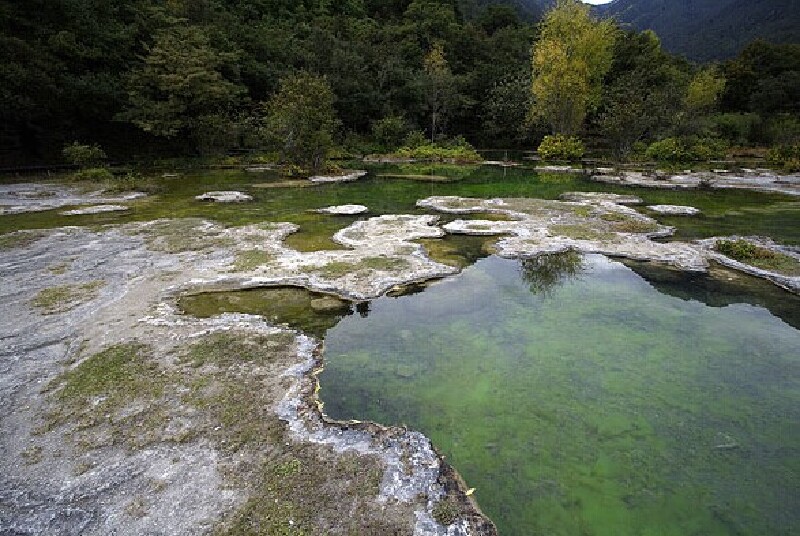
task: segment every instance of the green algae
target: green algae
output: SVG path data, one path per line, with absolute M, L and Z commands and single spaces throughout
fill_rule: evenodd
M 212 292 L 182 296 L 177 303 L 184 313 L 199 317 L 209 317 L 228 312 L 236 312 L 261 315 L 275 324 L 284 324 L 310 334 L 321 336 L 329 329 L 337 324 L 342 317 L 353 314 L 353 307 L 351 303 L 331 295 L 309 291 L 298 287 L 271 287 L 229 292 Z
M 368 419 L 390 424 L 406 424 L 428 434 L 475 491 L 482 508 L 497 523 L 502 535 L 789 534 L 800 520 L 792 504 L 798 485 L 797 459 L 800 452 L 800 435 L 795 424 L 800 416 L 800 333 L 762 308 L 749 305 L 746 298 L 756 288 L 718 280 L 694 295 L 683 274 L 671 271 L 665 279 L 688 295 L 679 297 L 663 294 L 622 264 L 591 255 L 578 264 L 574 259 L 520 268 L 520 263 L 494 258 L 484 259 L 457 277 L 432 286 L 418 295 L 372 301 L 368 318 L 347 317 L 328 333 L 321 395 L 330 417 Z M 800 299 L 784 293 L 785 312 L 796 326 Z M 705 305 L 712 290 L 730 304 L 722 308 Z M 542 269 L 549 275 L 530 275 Z
M 80 305 L 93 299 L 97 296 L 99 290 L 105 283 L 101 280 L 78 284 L 69 284 L 46 288 L 39 291 L 30 304 L 39 309 L 42 314 L 48 315 L 66 312 L 72 310 Z

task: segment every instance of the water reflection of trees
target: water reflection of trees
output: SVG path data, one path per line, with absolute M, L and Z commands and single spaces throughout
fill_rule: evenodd
M 549 295 L 557 287 L 581 274 L 584 269 L 583 256 L 576 251 L 570 250 L 562 253 L 550 254 L 544 254 L 529 258 L 525 258 L 520 261 L 520 269 L 522 278 L 529 286 L 532 293 L 537 294 Z

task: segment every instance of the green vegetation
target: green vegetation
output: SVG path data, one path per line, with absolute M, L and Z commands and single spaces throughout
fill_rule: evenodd
M 235 260 L 233 266 L 233 270 L 239 272 L 246 272 L 254 270 L 273 261 L 275 256 L 269 252 L 257 249 L 237 251 Z
M 572 136 L 566 136 L 558 134 L 545 136 L 537 151 L 540 157 L 546 160 L 560 160 L 573 161 L 578 160 L 584 155 L 585 147 L 579 138 Z
M 431 162 L 473 163 L 481 162 L 484 159 L 476 152 L 474 148 L 462 139 L 446 145 L 440 144 L 424 144 L 416 146 L 406 146 L 397 150 L 393 155 L 399 158 L 405 158 Z
M 446 497 L 435 504 L 432 514 L 434 519 L 439 523 L 446 526 L 456 521 L 461 511 L 461 508 L 455 500 L 448 497 Z
M 44 236 L 44 233 L 37 231 L 19 231 L 0 234 L 0 250 L 26 247 L 34 243 Z
M 369 270 L 384 271 L 400 271 L 410 267 L 410 263 L 406 260 L 402 258 L 393 258 L 381 256 L 375 257 L 366 257 L 356 262 L 333 261 L 321 267 L 311 269 L 325 278 L 338 278 L 352 273 L 353 274 Z
M 588 224 L 557 224 L 548 227 L 549 233 L 556 236 L 562 236 L 578 240 L 609 240 L 615 237 L 615 233 L 597 229 Z
M 532 61 L 533 70 L 531 91 L 534 99 L 532 116 L 543 119 L 556 134 L 573 135 L 580 129 L 587 114 L 597 108 L 601 97 L 602 80 L 611 67 L 616 28 L 610 21 L 596 22 L 589 15 L 590 7 L 577 0 L 558 0 L 556 7 L 546 14 L 540 28 L 539 39 L 534 46 Z
M 40 291 L 32 301 L 32 305 L 39 309 L 41 313 L 46 315 L 66 312 L 80 305 L 93 299 L 97 296 L 99 289 L 104 285 L 103 281 L 99 280 L 86 283 L 59 286 L 46 288 Z
M 755 267 L 789 276 L 800 276 L 800 262 L 795 258 L 785 254 L 765 248 L 744 239 L 735 240 L 720 240 L 716 242 L 715 249 L 720 253 L 733 259 Z
M 519 14 L 540 15 L 542 10 L 515 0 L 424 0 L 321 2 L 309 0 L 288 3 L 206 0 L 199 4 L 139 0 L 124 7 L 91 0 L 76 0 L 63 5 L 19 3 L 0 13 L 0 20 L 9 31 L 0 40 L 7 60 L 0 74 L 0 139 L 6 149 L 0 155 L 2 165 L 69 162 L 89 173 L 109 161 L 139 164 L 187 162 L 187 157 L 203 157 L 192 164 L 283 163 L 291 176 L 329 168 L 326 159 L 403 150 L 413 158 L 476 161 L 470 150 L 447 152 L 445 140 L 462 136 L 476 147 L 533 148 L 548 134 L 578 135 L 593 153 L 610 153 L 620 158 L 643 157 L 647 145 L 666 138 L 723 140 L 726 145 L 767 146 L 796 143 L 800 136 L 799 101 L 800 45 L 748 44 L 737 57 L 714 67 L 697 66 L 664 51 L 654 32 L 624 31 L 610 20 L 594 21 L 588 7 L 575 0 L 558 0 L 538 27 Z M 99 171 L 82 179 L 104 180 Z
M 796 143 L 792 145 L 783 145 L 772 148 L 767 154 L 767 160 L 772 164 L 780 167 L 787 172 L 796 172 L 800 171 L 800 143 Z

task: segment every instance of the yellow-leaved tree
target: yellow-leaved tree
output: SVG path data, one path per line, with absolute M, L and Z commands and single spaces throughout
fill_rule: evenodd
M 595 109 L 600 101 L 602 79 L 612 65 L 613 47 L 617 32 L 615 24 L 611 21 L 596 21 L 591 17 L 588 6 L 577 0 L 558 0 L 556 6 L 547 13 L 540 25 L 540 34 L 532 52 L 532 84 L 533 106 L 531 115 L 548 123 L 555 134 L 573 135 L 580 129 L 588 112 Z

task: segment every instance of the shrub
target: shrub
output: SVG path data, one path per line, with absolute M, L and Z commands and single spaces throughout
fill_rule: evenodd
M 771 259 L 775 257 L 775 253 L 765 248 L 760 247 L 746 240 L 740 239 L 735 240 L 718 240 L 714 248 L 720 253 L 735 260 L 746 261 L 750 261 L 760 259 Z
M 692 139 L 666 138 L 659 141 L 654 142 L 647 148 L 646 157 L 653 160 L 670 163 L 683 163 L 724 157 L 728 145 L 722 140 L 714 138 L 698 138 Z
M 800 142 L 793 145 L 782 145 L 771 148 L 767 154 L 767 160 L 771 165 L 778 166 L 789 172 L 793 172 L 800 171 Z
M 70 179 L 76 181 L 98 182 L 113 181 L 115 176 L 106 168 L 90 168 L 80 170 L 74 173 L 70 177 Z
M 372 132 L 375 142 L 387 149 L 395 149 L 403 144 L 403 142 L 409 134 L 409 128 L 404 118 L 400 116 L 388 116 L 372 124 Z
M 69 145 L 65 145 L 62 151 L 64 158 L 72 164 L 76 165 L 82 168 L 93 167 L 97 167 L 108 158 L 106 154 L 99 145 L 95 144 L 91 145 L 81 144 L 76 141 Z
M 419 130 L 412 130 L 406 137 L 404 143 L 403 142 L 404 147 L 416 148 L 425 145 L 430 144 L 427 138 L 423 132 Z
M 399 149 L 394 155 L 403 158 L 432 161 L 453 161 L 466 163 L 471 162 L 480 162 L 482 158 L 473 147 L 464 141 L 463 145 L 459 145 L 447 147 L 439 144 L 432 144 L 430 143 L 413 147 L 409 146 L 405 146 Z
M 546 135 L 538 148 L 538 152 L 541 157 L 546 160 L 578 160 L 585 154 L 585 148 L 582 141 L 576 137 L 570 137 L 562 135 Z

